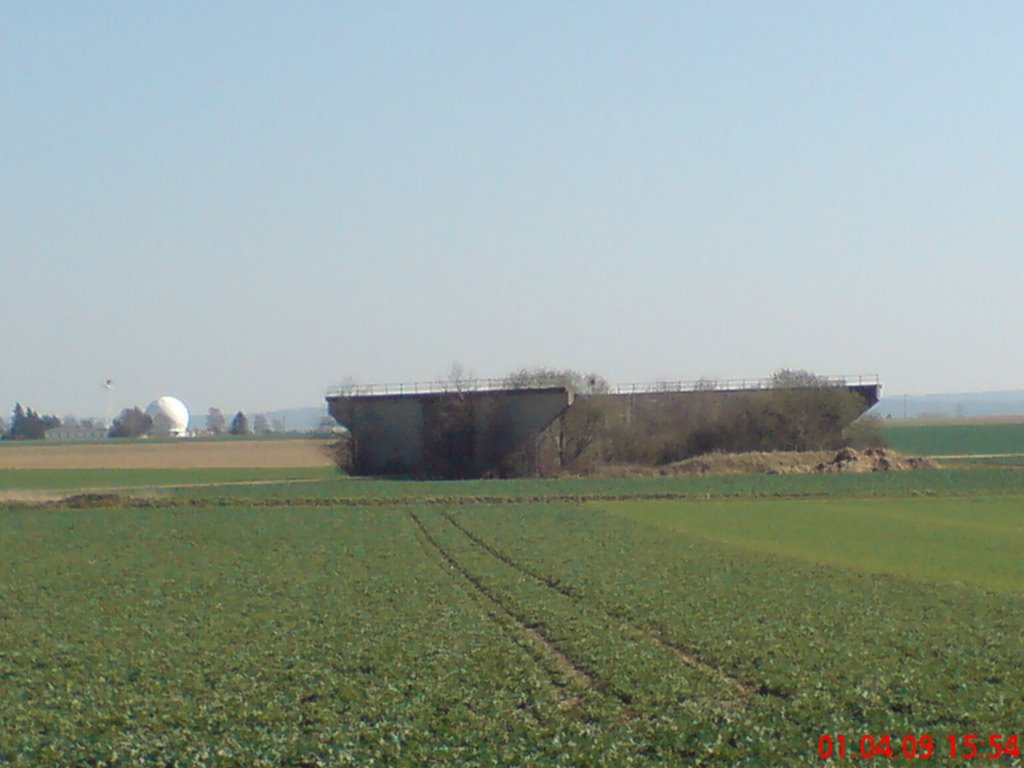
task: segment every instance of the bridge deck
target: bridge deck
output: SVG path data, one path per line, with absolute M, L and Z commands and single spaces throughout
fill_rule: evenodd
M 417 382 L 338 385 L 328 391 L 327 398 L 443 394 L 486 392 L 519 391 L 526 389 L 549 389 L 563 386 L 556 380 L 529 385 L 512 384 L 507 378 L 485 378 L 479 379 L 422 381 Z M 713 391 L 727 392 L 763 390 L 779 388 L 778 380 L 771 378 L 756 378 L 752 379 L 717 379 L 671 380 L 641 383 L 628 383 L 613 386 L 600 394 L 644 394 Z M 880 387 L 879 375 L 875 374 L 848 375 L 816 377 L 817 382 L 822 386 L 857 388 Z

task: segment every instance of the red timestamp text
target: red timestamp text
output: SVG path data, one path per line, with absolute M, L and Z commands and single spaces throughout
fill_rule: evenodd
M 859 737 L 842 734 L 825 734 L 819 739 L 818 752 L 822 760 L 837 759 L 965 759 L 997 759 L 1003 757 L 1020 758 L 1022 754 L 1017 734 L 915 735 L 898 736 L 865 734 Z

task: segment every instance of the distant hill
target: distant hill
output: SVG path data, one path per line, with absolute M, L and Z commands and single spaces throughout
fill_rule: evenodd
M 895 419 L 904 418 L 938 417 L 943 418 L 972 417 L 992 417 L 1024 415 L 1024 391 L 1000 391 L 994 392 L 883 396 L 871 413 L 882 418 L 890 417 Z
M 314 430 L 323 418 L 329 415 L 325 404 L 319 407 L 293 408 L 264 412 L 271 425 L 278 421 L 282 422 L 286 431 L 297 431 L 304 432 Z

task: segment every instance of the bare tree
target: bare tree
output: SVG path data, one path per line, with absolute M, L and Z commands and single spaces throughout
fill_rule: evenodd
M 339 434 L 336 439 L 327 444 L 324 449 L 328 456 L 334 463 L 338 470 L 344 474 L 351 474 L 354 468 L 353 465 L 352 435 L 346 430 Z
M 206 419 L 206 429 L 213 434 L 219 434 L 223 433 L 226 424 L 226 420 L 220 409 L 211 406 L 208 411 Z
M 331 415 L 326 415 L 321 417 L 313 431 L 315 434 L 333 434 L 334 430 L 339 426 L 337 421 Z
M 464 367 L 458 362 L 454 362 L 451 366 L 447 378 L 447 382 L 449 388 L 457 392 L 464 392 L 470 389 L 474 377 L 465 371 Z
M 504 379 L 506 387 L 513 389 L 526 388 L 563 386 L 568 388 L 576 394 L 588 395 L 597 394 L 604 394 L 610 392 L 610 386 L 604 376 L 594 372 L 584 373 L 568 369 L 560 370 L 541 367 L 537 368 L 522 368 L 507 375 Z

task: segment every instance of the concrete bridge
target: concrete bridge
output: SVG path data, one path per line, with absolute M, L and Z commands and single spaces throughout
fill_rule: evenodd
M 544 433 L 560 452 L 563 436 L 559 427 L 576 399 L 592 402 L 609 418 L 621 423 L 631 423 L 637 414 L 644 414 L 647 421 L 676 417 L 688 411 L 710 413 L 738 394 L 766 393 L 779 388 L 773 380 L 677 381 L 621 385 L 601 394 L 575 396 L 566 386 L 508 387 L 506 379 L 491 380 L 451 381 L 342 387 L 328 394 L 327 401 L 331 416 L 348 429 L 352 437 L 352 461 L 354 474 L 416 477 L 463 478 L 536 473 L 538 467 L 522 465 L 537 460 L 535 448 Z M 879 401 L 881 386 L 876 375 L 819 379 L 817 386 L 843 388 L 859 395 L 862 413 Z

